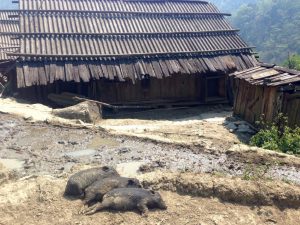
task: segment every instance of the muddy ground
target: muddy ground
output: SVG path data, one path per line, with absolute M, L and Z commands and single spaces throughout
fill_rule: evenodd
M 212 127 L 202 133 L 204 142 L 191 142 L 186 145 L 182 141 L 172 144 L 154 137 L 150 134 L 157 135 L 157 125 L 166 130 L 172 121 L 160 123 L 157 119 L 153 121 L 151 130 L 139 125 L 150 126 L 142 119 L 105 120 L 101 126 L 113 132 L 109 133 L 97 126 L 92 129 L 76 128 L 65 126 L 54 126 L 45 122 L 31 122 L 15 116 L 0 113 L 0 163 L 4 165 L 4 171 L 0 177 L 2 184 L 0 190 L 0 224 L 98 224 L 100 220 L 102 224 L 300 224 L 300 213 L 297 208 L 285 205 L 281 208 L 274 204 L 258 204 L 249 202 L 245 204 L 233 199 L 222 201 L 218 195 L 211 194 L 205 195 L 179 192 L 171 188 L 164 188 L 160 190 L 169 207 L 167 211 L 152 211 L 147 219 L 134 212 L 123 213 L 115 212 L 102 212 L 92 216 L 86 216 L 78 215 L 81 205 L 81 201 L 70 201 L 62 197 L 63 190 L 69 175 L 87 166 L 106 165 L 111 165 L 117 168 L 123 175 L 141 177 L 150 172 L 154 173 L 195 174 L 199 177 L 206 175 L 211 179 L 216 176 L 225 179 L 224 184 L 233 182 L 233 178 L 248 182 L 254 187 L 257 187 L 257 180 L 268 180 L 276 185 L 275 195 L 281 196 L 288 184 L 290 189 L 297 189 L 300 182 L 300 162 L 298 158 L 270 152 L 264 153 L 255 149 L 237 150 L 243 146 L 238 143 L 239 137 L 225 129 L 218 133 L 218 127 L 214 125 L 216 118 L 212 122 L 202 121 L 197 123 L 205 125 L 210 122 Z M 181 136 L 178 131 L 182 124 L 176 119 L 170 135 L 159 134 L 160 137 L 177 139 Z M 300 196 L 295 193 L 293 201 L 297 201 Z M 242 182 L 238 186 L 248 188 L 246 184 Z M 236 191 L 240 196 L 236 198 L 243 198 L 242 192 Z M 196 131 L 192 120 L 189 125 Z M 225 190 L 233 190 L 235 184 Z M 121 131 L 122 123 L 127 125 Z M 146 177 L 144 183 L 151 183 Z M 216 134 L 207 131 L 214 129 Z M 138 134 L 129 136 L 130 132 Z M 214 194 L 214 184 L 212 188 Z

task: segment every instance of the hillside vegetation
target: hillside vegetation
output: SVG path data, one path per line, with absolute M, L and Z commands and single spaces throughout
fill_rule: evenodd
M 300 54 L 300 1 L 290 0 L 258 0 L 256 4 L 242 5 L 234 15 L 232 19 L 233 26 L 241 29 L 240 35 L 251 45 L 256 46 L 261 60 L 281 64 L 289 57 L 287 55 Z
M 261 60 L 266 62 L 282 64 L 287 60 L 289 55 L 292 57 L 292 68 L 300 68 L 299 61 L 296 59 L 300 56 L 292 56 L 300 53 L 300 0 L 234 0 L 236 1 L 228 0 L 211 0 L 221 11 L 229 12 L 233 15 L 230 19 L 233 26 L 241 30 L 240 34 L 245 41 L 250 45 L 256 47 L 256 50 L 259 54 Z M 286 61 L 284 65 L 288 65 Z
M 254 3 L 257 1 L 255 0 L 207 0 L 210 2 L 215 4 L 221 11 L 226 12 L 232 13 L 236 11 L 244 4 Z

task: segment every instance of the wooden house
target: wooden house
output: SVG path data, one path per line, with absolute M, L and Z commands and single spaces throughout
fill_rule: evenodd
M 239 72 L 234 73 L 230 75 L 235 93 L 234 113 L 249 122 L 253 124 L 262 117 L 266 122 L 273 122 L 279 113 L 282 113 L 288 117 L 288 122 L 291 127 L 300 126 L 300 71 L 296 71 L 273 65 L 261 64 L 259 66 Z
M 18 17 L 19 19 L 18 11 L 12 10 L 0 10 L 0 87 L 0 94 L 3 87 L 9 80 L 7 79 L 15 77 L 11 74 L 15 74 L 15 57 L 9 57 L 6 53 L 12 53 L 19 52 L 19 39 L 14 38 L 14 34 L 19 33 L 19 28 Z
M 49 93 L 74 92 L 101 101 L 114 104 L 181 101 L 190 102 L 206 102 L 227 100 L 226 75 L 235 71 L 250 68 L 256 66 L 256 61 L 251 52 L 251 48 L 238 36 L 238 30 L 232 28 L 225 18 L 230 14 L 222 13 L 212 4 L 205 1 L 195 0 L 19 0 L 20 39 L 20 51 L 16 53 L 9 53 L 10 57 L 17 57 L 17 85 L 21 91 L 46 98 Z

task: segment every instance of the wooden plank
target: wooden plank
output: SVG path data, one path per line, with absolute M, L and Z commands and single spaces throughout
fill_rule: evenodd
M 245 86 L 243 88 L 243 92 L 240 103 L 240 114 L 244 117 L 242 118 L 246 119 L 245 111 L 248 103 L 248 96 L 249 92 L 248 94 L 251 85 L 250 84 L 245 82 Z
M 91 77 L 93 80 L 98 79 L 99 79 L 98 69 L 96 65 L 94 64 L 96 63 L 92 63 L 92 62 L 87 65 L 89 69 Z
M 17 73 L 17 86 L 18 88 L 22 88 L 26 86 L 25 80 L 24 76 L 23 67 L 22 65 L 17 65 L 16 71 Z
M 120 68 L 118 64 L 113 65 L 115 66 L 115 70 L 119 81 L 123 82 L 124 81 L 125 81 L 122 75 L 121 69 Z
M 237 59 L 238 58 L 233 55 L 230 55 L 230 57 L 234 63 L 238 71 L 243 71 L 243 68 L 240 64 L 239 60 Z
M 168 70 L 170 75 L 174 75 L 175 72 L 174 72 L 170 62 L 170 60 L 164 60 L 166 66 Z
M 300 127 L 300 99 L 297 99 L 298 103 L 297 108 L 294 109 L 297 110 L 297 114 L 295 115 L 297 115 L 295 119 L 295 121 L 291 121 L 292 125 L 293 123 L 295 127 L 296 126 Z
M 49 62 L 44 62 L 45 73 L 47 81 L 47 83 L 50 83 L 50 66 Z
M 111 63 L 107 63 L 106 66 L 109 80 L 114 80 L 115 78 L 115 74 L 113 65 Z
M 160 65 L 158 61 L 154 60 L 151 62 L 151 63 L 155 72 L 156 76 L 158 79 L 162 79 L 163 75 L 163 73 L 160 67 Z M 167 64 L 168 66 L 168 63 Z
M 49 70 L 50 68 L 49 78 L 50 78 L 49 82 L 52 84 L 55 80 L 56 82 L 56 64 L 52 62 L 50 64 Z
M 202 65 L 197 58 L 194 58 L 192 59 L 195 66 L 197 68 L 197 72 L 200 74 L 204 74 L 205 72 L 205 70 Z
M 150 76 L 151 77 L 156 77 L 155 74 L 154 70 L 151 63 L 147 60 L 146 62 L 145 60 L 145 67 L 148 69 L 146 69 L 148 73 Z
M 244 79 L 251 78 L 251 76 L 255 73 L 261 73 L 266 71 L 269 69 L 263 68 L 259 68 L 259 69 L 247 72 L 244 73 L 236 76 L 235 77 L 239 79 Z
M 239 78 L 239 77 L 244 75 L 246 74 L 250 74 L 255 71 L 263 70 L 266 68 L 262 67 L 258 66 L 259 67 L 255 67 L 245 70 L 241 71 L 237 71 L 229 75 L 229 76 L 233 76 Z
M 242 103 L 244 102 L 245 92 L 248 90 L 246 89 L 248 84 L 246 81 L 242 80 L 241 82 L 240 80 L 239 91 L 239 97 L 237 103 L 237 109 L 238 115 L 242 116 L 242 117 L 244 116 L 242 110 Z
M 109 79 L 109 73 L 106 65 L 103 61 L 101 64 L 101 68 L 103 72 L 105 78 Z
M 170 60 L 170 64 L 172 68 L 172 69 L 174 72 L 175 73 L 180 73 L 181 71 L 181 66 L 175 61 L 177 60 Z
M 64 80 L 66 80 L 65 76 L 64 63 L 62 62 L 57 62 L 56 65 L 56 80 L 66 81 Z
M 140 80 L 143 74 L 144 75 L 146 74 L 144 69 L 140 61 L 136 61 L 134 64 L 135 70 L 139 78 Z
M 121 71 L 122 71 L 122 75 L 124 79 L 128 79 L 130 77 L 127 70 L 126 65 L 124 61 L 122 61 L 120 65 Z
M 231 58 L 232 57 L 226 56 L 220 56 L 220 57 L 224 64 L 226 64 L 227 67 L 229 71 L 233 71 L 237 69 L 237 68 L 234 62 Z
M 275 70 L 271 69 L 263 72 L 257 72 L 252 74 L 251 79 L 255 80 L 259 79 L 266 78 L 273 76 L 278 75 L 281 73 Z
M 246 64 L 243 60 L 241 56 L 242 55 L 237 55 L 235 56 L 239 62 L 240 66 L 241 66 L 242 70 L 248 69 L 248 68 Z
M 100 61 L 101 62 L 96 62 L 95 65 L 95 69 L 98 71 L 96 71 L 98 75 L 99 79 L 103 77 L 104 77 L 104 73 L 101 66 L 102 62 Z
M 80 83 L 80 78 L 78 64 L 79 63 L 75 62 L 73 64 L 73 77 L 75 82 Z
M 208 59 L 210 60 L 210 61 L 213 65 L 215 69 L 219 72 L 224 72 L 224 69 L 221 64 L 217 61 L 215 57 L 212 57 Z
M 83 82 L 89 82 L 90 80 L 90 72 L 86 64 L 82 62 L 83 63 L 79 63 L 78 67 L 79 73 L 79 75 Z
M 29 67 L 29 72 L 31 79 L 31 85 L 39 85 L 38 69 L 37 65 L 35 64 L 33 64 L 33 65 Z
M 188 68 L 189 74 L 193 74 L 196 73 L 196 72 L 193 66 L 191 64 L 190 66 L 189 59 L 190 58 L 184 58 L 183 61 L 187 68 Z
M 161 68 L 163 73 L 164 77 L 169 77 L 170 75 L 168 68 L 165 61 L 160 59 L 159 62 Z
M 179 64 L 180 64 L 184 71 L 183 73 L 188 74 L 190 73 L 189 67 L 188 67 L 183 59 L 178 59 Z
M 214 57 L 217 63 L 219 63 L 222 68 L 223 68 L 223 72 L 227 73 L 230 69 L 228 68 L 226 63 L 223 58 L 224 57 L 218 56 L 220 57 L 217 56 L 215 57 Z
M 69 82 L 74 80 L 73 75 L 73 64 L 70 62 L 66 62 L 64 66 L 65 66 L 65 71 L 66 81 Z
M 198 60 L 200 64 L 201 64 L 203 69 L 204 69 L 205 72 L 203 73 L 207 73 L 209 70 L 208 66 L 206 64 L 203 59 L 201 59 L 199 58 Z
M 202 58 L 209 70 L 209 71 L 213 73 L 217 72 L 216 68 L 214 66 L 210 60 L 209 58 L 204 58 L 206 57 Z
M 245 116 L 246 121 L 251 122 L 249 123 L 255 124 L 254 118 L 255 118 L 253 110 L 254 103 L 258 100 L 255 97 L 256 92 L 256 88 L 252 86 L 252 87 L 248 89 L 247 99 L 243 99 L 246 101 Z
M 136 80 L 134 68 L 132 64 L 128 62 L 126 62 L 127 73 L 132 81 L 133 83 L 134 85 L 136 81 Z
M 42 63 L 39 63 L 38 68 L 39 84 L 42 85 L 47 85 L 47 80 L 46 76 L 45 69 Z
M 191 58 L 186 60 L 187 64 L 188 66 L 189 64 L 190 74 L 196 74 L 198 72 L 197 65 L 195 64 L 193 59 Z

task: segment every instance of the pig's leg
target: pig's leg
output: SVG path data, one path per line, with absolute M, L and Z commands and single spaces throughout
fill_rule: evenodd
M 102 203 L 98 203 L 88 208 L 82 212 L 83 214 L 87 215 L 91 215 L 95 213 L 104 209 L 105 209 L 105 207 Z
M 106 198 L 108 199 L 104 199 L 102 203 L 98 203 L 90 207 L 86 210 L 85 210 L 84 214 L 87 215 L 91 215 L 95 213 L 104 209 L 108 209 L 112 208 L 112 206 L 114 203 L 114 199 L 112 198 Z
M 137 208 L 142 215 L 146 217 L 148 216 L 149 210 L 147 206 L 147 200 L 145 200 L 147 199 L 143 200 L 139 203 L 137 204 Z

